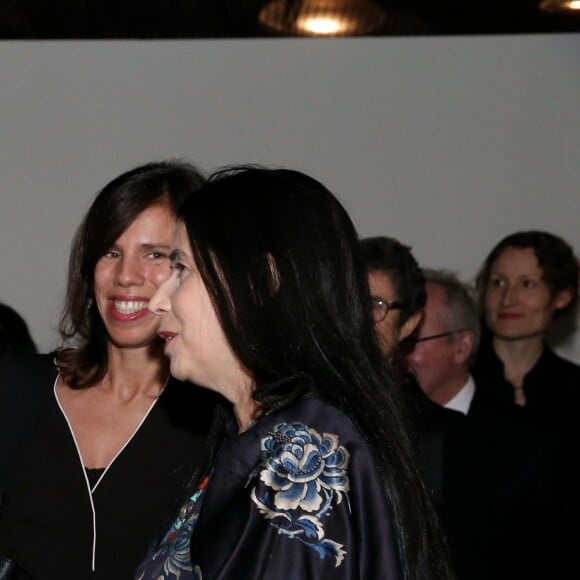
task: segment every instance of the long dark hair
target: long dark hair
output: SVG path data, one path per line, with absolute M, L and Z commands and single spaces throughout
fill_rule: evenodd
M 244 366 L 250 371 L 256 382 L 254 397 L 266 412 L 279 404 L 277 392 L 270 385 L 294 375 L 307 376 L 315 386 L 317 395 L 340 409 L 352 419 L 371 448 L 385 483 L 386 494 L 393 506 L 400 558 L 405 579 L 440 579 L 449 577 L 445 548 L 427 496 L 416 470 L 393 376 L 382 360 L 371 317 L 366 268 L 361 256 L 358 237 L 351 220 L 339 201 L 317 180 L 296 171 L 245 166 L 215 173 L 200 191 L 185 202 L 179 215 L 187 230 L 194 257 L 231 347 Z M 213 454 L 226 429 L 214 431 Z M 233 418 L 230 412 L 227 418 L 231 429 Z
M 61 350 L 57 355 L 57 364 L 68 385 L 73 388 L 85 388 L 96 384 L 106 373 L 108 364 L 107 333 L 94 302 L 94 273 L 97 262 L 142 212 L 152 206 L 159 205 L 166 207 L 175 215 L 179 206 L 187 196 L 201 187 L 205 180 L 199 171 L 189 163 L 178 161 L 164 161 L 145 164 L 122 174 L 107 184 L 96 197 L 80 225 L 73 240 L 69 262 L 66 297 L 59 328 L 64 341 L 76 340 L 78 348 Z

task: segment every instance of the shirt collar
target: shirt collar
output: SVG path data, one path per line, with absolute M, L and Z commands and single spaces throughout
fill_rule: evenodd
M 470 406 L 475 393 L 475 383 L 473 378 L 470 374 L 466 383 L 453 398 L 448 401 L 444 406 L 445 407 L 462 413 L 467 415 Z

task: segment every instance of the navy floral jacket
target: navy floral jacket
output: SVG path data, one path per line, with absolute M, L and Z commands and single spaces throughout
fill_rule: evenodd
M 401 577 L 392 525 L 391 509 L 386 499 L 381 478 L 367 445 L 351 421 L 338 410 L 316 399 L 304 398 L 283 409 L 264 417 L 250 429 L 227 442 L 221 450 L 204 494 L 200 512 L 191 537 L 191 563 L 195 578 L 202 580 L 343 580 L 366 579 L 397 580 Z

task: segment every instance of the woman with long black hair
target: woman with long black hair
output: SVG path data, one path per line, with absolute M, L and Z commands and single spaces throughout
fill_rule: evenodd
M 393 377 L 382 359 L 373 324 L 367 276 L 354 226 L 341 204 L 322 184 L 304 174 L 291 170 L 244 167 L 221 171 L 182 206 L 172 254 L 173 274 L 150 301 L 150 309 L 163 317 L 160 329 L 172 374 L 223 394 L 224 404 L 214 424 L 212 445 L 204 466 L 198 473 L 174 523 L 136 573 L 138 579 L 356 579 L 449 579 L 445 545 L 414 463 Z

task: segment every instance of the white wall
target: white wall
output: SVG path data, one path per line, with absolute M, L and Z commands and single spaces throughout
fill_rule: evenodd
M 142 162 L 170 157 L 187 157 L 207 170 L 229 163 L 252 162 L 303 169 L 324 182 L 344 201 L 363 235 L 390 234 L 411 245 L 422 265 L 455 269 L 466 281 L 472 278 L 485 254 L 500 237 L 522 228 L 543 228 L 562 235 L 580 252 L 580 107 L 580 35 L 316 40 L 173 41 L 169 42 L 0 42 L 0 299 L 24 314 L 42 351 L 58 344 L 55 329 L 62 297 L 69 244 L 75 228 L 96 192 L 114 176 Z M 577 336 L 558 346 L 561 353 L 580 362 L 580 340 Z

